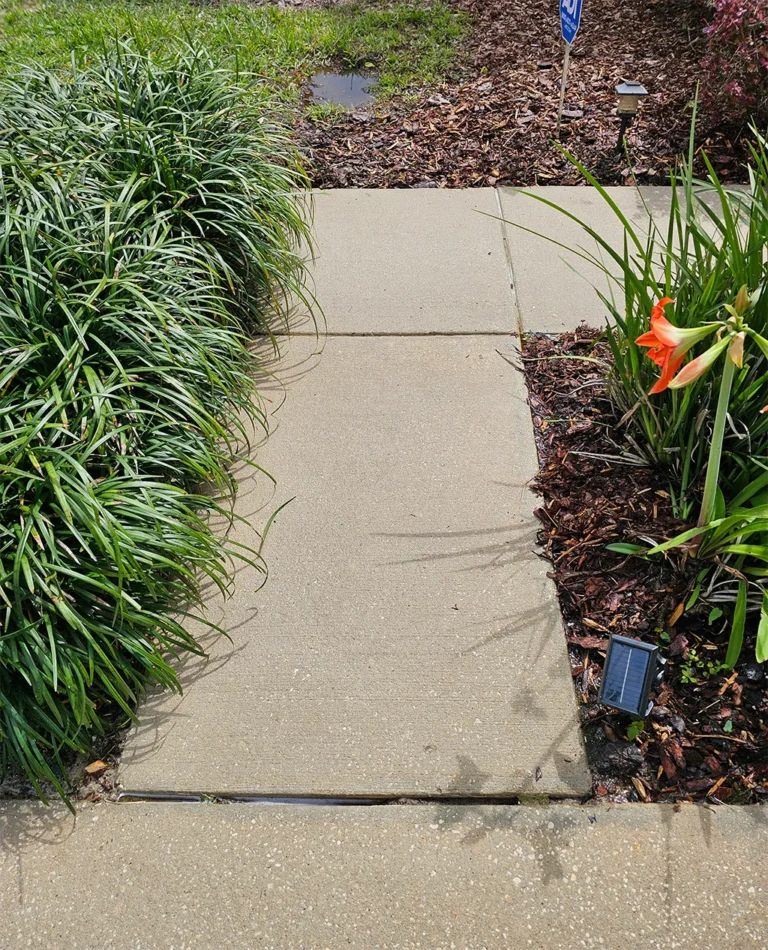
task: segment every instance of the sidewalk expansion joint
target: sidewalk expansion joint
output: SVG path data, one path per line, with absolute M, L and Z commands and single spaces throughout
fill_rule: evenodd
M 371 798 L 357 797 L 261 795 L 192 793 L 134 792 L 124 791 L 116 799 L 116 803 L 145 803 L 156 802 L 186 804 L 239 804 L 335 807 L 397 805 L 403 806 L 437 804 L 464 806 L 489 806 L 498 805 L 517 806 L 523 804 L 550 804 L 549 796 L 468 796 L 434 795 L 419 797 L 379 797 Z
M 510 282 L 510 288 L 513 298 L 513 304 L 515 320 L 517 329 L 516 334 L 522 337 L 523 331 L 522 320 L 520 311 L 514 265 L 511 249 L 507 234 L 507 229 L 501 197 L 501 192 L 499 188 L 494 188 L 497 207 L 499 214 L 499 221 L 501 229 L 502 239 L 509 276 Z
M 403 338 L 428 338 L 433 337 L 440 338 L 463 337 L 515 337 L 519 335 L 513 330 L 479 330 L 449 331 L 354 331 L 340 332 L 324 331 L 320 334 L 309 332 L 299 331 L 275 334 L 275 338 L 310 337 L 315 337 L 319 339 L 334 338 L 386 338 L 390 337 Z

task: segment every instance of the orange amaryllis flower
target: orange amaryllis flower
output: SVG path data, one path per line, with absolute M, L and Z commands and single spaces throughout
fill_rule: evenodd
M 653 306 L 650 321 L 651 329 L 637 338 L 635 342 L 640 346 L 649 347 L 648 356 L 662 368 L 661 376 L 650 390 L 650 394 L 656 394 L 665 391 L 682 363 L 685 355 L 692 346 L 716 330 L 716 325 L 708 325 L 692 328 L 679 328 L 670 323 L 664 315 L 664 308 L 675 301 L 665 296 Z

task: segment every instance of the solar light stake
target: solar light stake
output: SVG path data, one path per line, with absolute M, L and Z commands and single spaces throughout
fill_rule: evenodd
M 638 81 L 624 81 L 615 87 L 618 99 L 617 111 L 620 121 L 619 135 L 617 145 L 617 150 L 620 154 L 623 150 L 626 132 L 633 119 L 637 115 L 640 99 L 648 94 L 647 90 Z
M 617 152 L 622 154 L 624 147 L 626 132 L 632 120 L 632 116 L 625 114 L 620 115 L 620 123 L 619 134 L 617 142 Z
M 659 657 L 658 647 L 629 638 L 617 635 L 611 635 L 605 662 L 598 702 L 602 704 L 632 715 L 636 718 L 643 718 L 648 715 L 653 705 L 649 700 L 650 688 L 661 679 L 666 661 Z

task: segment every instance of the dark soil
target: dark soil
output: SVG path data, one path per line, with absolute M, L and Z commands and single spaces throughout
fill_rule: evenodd
M 112 735 L 94 738 L 92 754 L 86 756 L 64 752 L 62 756 L 65 768 L 59 777 L 73 804 L 77 801 L 88 801 L 117 800 L 120 790 L 117 783 L 117 769 L 126 733 L 124 729 Z M 0 772 L 0 801 L 36 798 L 36 792 L 33 785 L 25 775 L 14 771 Z M 58 801 L 59 794 L 53 785 L 44 782 L 42 790 L 46 799 L 51 802 Z
M 474 22 L 453 81 L 366 110 L 350 113 L 335 120 L 299 120 L 299 138 L 311 157 L 313 183 L 318 187 L 458 187 L 492 185 L 579 184 L 578 172 L 553 145 L 563 56 L 557 4 L 551 0 L 453 0 Z M 628 137 L 630 161 L 640 183 L 663 183 L 677 155 L 686 149 L 696 83 L 701 77 L 703 10 L 706 5 L 693 0 L 588 0 L 571 58 L 561 142 L 605 184 L 627 182 L 631 177 L 626 156 L 617 153 L 618 125 L 614 87 L 622 79 L 641 80 L 650 92 Z M 699 138 L 724 180 L 738 180 L 742 155 L 703 118 Z
M 535 486 L 545 501 L 537 513 L 541 522 L 540 539 L 553 566 L 569 646 L 574 682 L 580 701 L 596 795 L 617 800 L 745 802 L 768 800 L 768 664 L 754 664 L 754 629 L 745 638 L 742 660 L 735 672 L 711 673 L 707 665 L 723 661 L 727 636 L 708 622 L 710 607 L 702 604 L 683 614 L 683 606 L 698 566 L 692 560 L 683 566 L 661 558 L 643 560 L 606 551 L 606 545 L 616 542 L 637 543 L 640 538 L 664 540 L 688 526 L 675 519 L 663 471 L 627 464 L 621 457 L 623 442 L 605 384 L 611 351 L 593 329 L 583 327 L 566 335 L 528 337 L 523 353 L 541 467 Z M 610 632 L 657 644 L 668 663 L 662 685 L 651 694 L 655 706 L 638 737 L 628 741 L 631 719 L 597 704 L 603 662 Z

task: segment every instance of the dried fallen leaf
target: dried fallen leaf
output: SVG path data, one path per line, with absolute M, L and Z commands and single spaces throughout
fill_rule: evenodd
M 674 758 L 666 748 L 662 746 L 660 750 L 660 758 L 665 773 L 670 779 L 674 779 L 677 774 L 677 767 Z
M 584 625 L 592 628 L 600 630 L 606 633 L 611 632 L 605 626 L 589 618 L 584 618 L 582 621 Z
M 670 617 L 668 621 L 668 625 L 670 628 L 674 626 L 683 614 L 685 604 L 682 600 L 677 606 Z
M 717 780 L 709 790 L 707 793 L 707 797 L 714 795 L 724 782 L 726 780 L 727 776 L 724 775 Z
M 580 636 L 573 634 L 568 637 L 568 642 L 572 644 L 580 646 L 587 649 L 607 649 L 608 641 L 604 638 L 588 636 Z
M 101 760 L 95 760 L 95 761 L 86 766 L 84 772 L 91 777 L 96 777 L 104 772 L 109 767 L 107 763 Z
M 631 780 L 639 795 L 642 800 L 645 801 L 647 800 L 647 791 L 643 782 L 637 777 L 633 776 Z
M 729 687 L 734 683 L 738 676 L 738 672 L 734 672 L 725 682 L 718 691 L 718 695 L 722 697 Z

